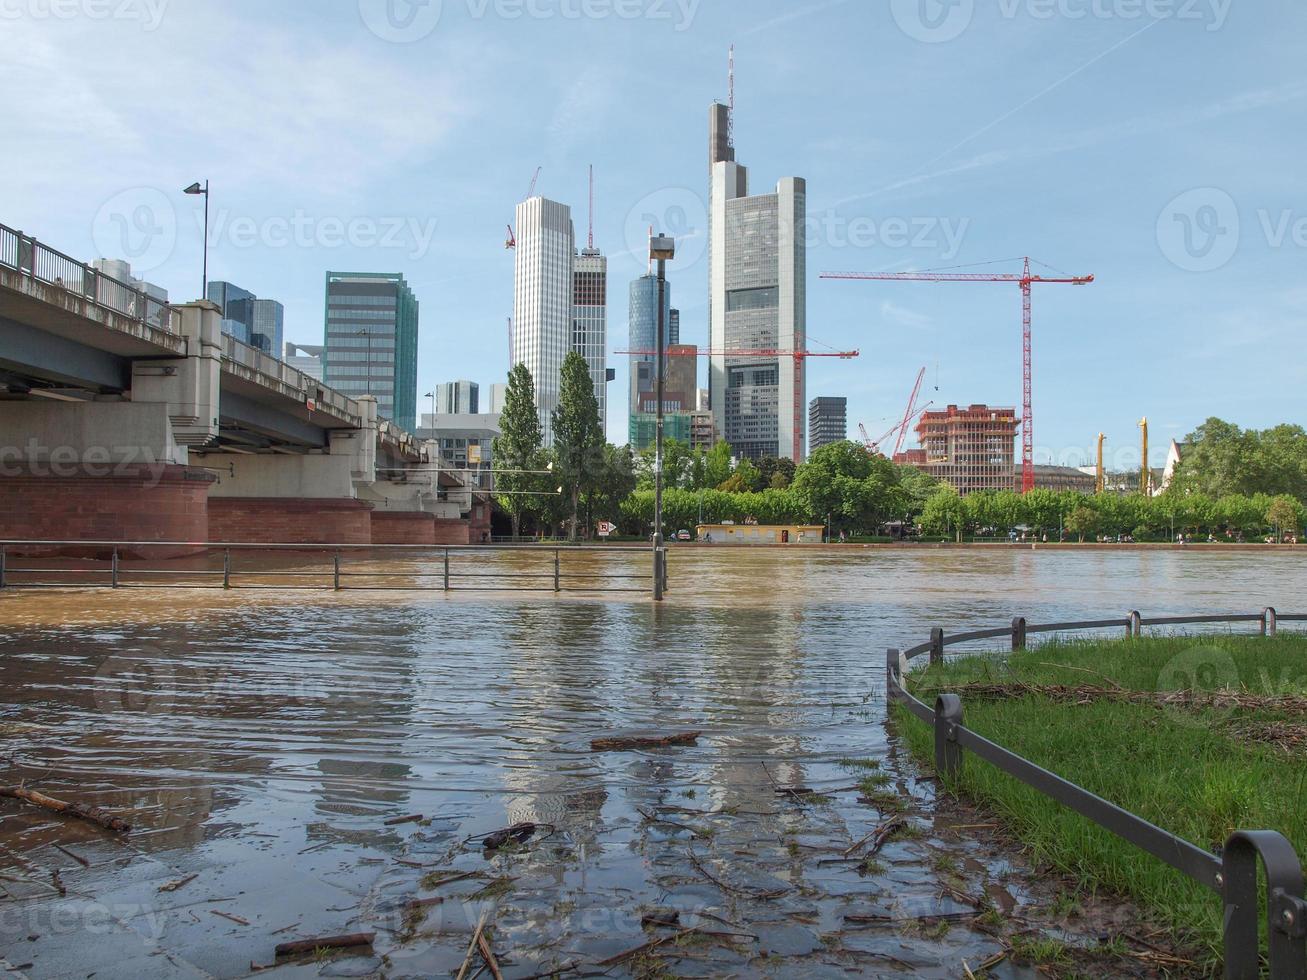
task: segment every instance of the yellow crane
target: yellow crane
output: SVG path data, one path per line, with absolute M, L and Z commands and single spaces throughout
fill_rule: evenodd
M 1097 494 L 1104 494 L 1106 487 L 1106 477 L 1104 459 L 1104 454 L 1105 434 L 1100 432 L 1097 441 L 1096 491 Z
M 1142 494 L 1146 496 L 1150 495 L 1152 486 L 1151 470 L 1149 464 L 1149 423 L 1146 416 L 1139 423 L 1142 433 L 1142 456 L 1140 489 Z

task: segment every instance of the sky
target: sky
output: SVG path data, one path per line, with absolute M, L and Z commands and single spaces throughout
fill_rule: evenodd
M 418 394 L 460 377 L 488 386 L 506 376 L 513 272 L 506 227 L 539 167 L 538 193 L 572 205 L 579 245 L 587 233 L 587 166 L 596 169 L 595 242 L 610 257 L 609 350 L 626 348 L 628 282 L 646 271 L 645 236 L 651 222 L 681 241 L 669 274 L 685 342 L 707 345 L 706 193 L 708 105 L 727 96 L 727 47 L 736 45 L 736 147 L 757 194 L 789 175 L 808 179 L 808 347 L 862 352 L 858 360 L 810 359 L 807 394 L 848 396 L 851 436 L 862 421 L 875 438 L 901 418 L 919 369 L 927 367 L 923 402 L 1017 406 L 1021 398 L 1021 295 L 1016 284 L 826 281 L 823 271 L 1015 271 L 1026 254 L 1056 270 L 1097 277 L 1092 285 L 1034 287 L 1035 439 L 1038 460 L 1084 465 L 1103 431 L 1112 468 L 1138 465 L 1141 416 L 1151 419 L 1154 459 L 1211 415 L 1256 428 L 1304 420 L 1307 227 L 1307 8 L 1296 0 L 352 0 L 0 0 L 0 89 L 5 95 L 0 221 L 77 258 L 120 257 L 182 302 L 201 294 L 202 199 L 180 193 L 193 180 L 212 181 L 210 274 L 286 304 L 286 339 L 321 344 L 326 271 L 403 272 L 421 302 Z M 614 358 L 608 436 L 626 442 L 627 359 Z

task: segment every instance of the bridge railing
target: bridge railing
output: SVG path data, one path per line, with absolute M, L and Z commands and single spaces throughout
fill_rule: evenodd
M 358 403 L 344 394 L 326 386 L 319 380 L 258 348 L 245 344 L 230 334 L 222 334 L 224 359 L 253 371 L 275 386 L 280 385 L 287 394 L 306 397 L 336 415 L 357 425 L 362 424 Z
M 98 307 L 131 319 L 151 328 L 175 335 L 180 334 L 180 312 L 137 286 L 111 277 L 8 226 L 0 224 L 0 264 L 45 284 L 60 288 Z
M 936 773 L 946 786 L 956 785 L 962 773 L 964 756 L 967 752 L 1166 864 L 1215 894 L 1224 904 L 1225 977 L 1229 980 L 1256 980 L 1262 975 L 1259 937 L 1258 862 L 1266 882 L 1265 921 L 1269 974 L 1272 980 L 1300 980 L 1307 975 L 1307 907 L 1302 866 L 1291 841 L 1276 831 L 1236 831 L 1217 854 L 1159 827 L 964 726 L 963 701 L 957 693 L 939 693 L 931 706 L 909 693 L 908 670 L 911 660 L 928 656 L 930 664 L 943 664 L 948 646 L 1010 637 L 1012 651 L 1025 650 L 1030 635 L 1123 629 L 1128 638 L 1139 638 L 1146 627 L 1255 623 L 1263 636 L 1275 636 L 1281 622 L 1307 623 L 1307 614 L 1286 615 L 1268 607 L 1262 613 L 1145 618 L 1135 610 L 1123 618 L 1035 625 L 1018 616 L 1009 627 L 947 634 L 940 627 L 932 630 L 928 641 L 905 650 L 891 649 L 887 652 L 887 699 L 933 729 Z

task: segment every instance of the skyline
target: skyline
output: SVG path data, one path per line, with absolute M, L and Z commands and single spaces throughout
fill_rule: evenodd
M 1087 463 L 1098 431 L 1108 433 L 1109 461 L 1138 448 L 1138 418 L 1154 421 L 1156 465 L 1169 444 L 1214 414 L 1256 429 L 1294 418 L 1307 370 L 1291 356 L 1305 292 L 1295 279 L 1307 241 L 1307 212 L 1294 210 L 1305 82 L 1297 81 L 1295 44 L 1307 17 L 1284 0 L 1250 11 L 1213 3 L 1163 21 L 1126 17 L 1127 3 L 1099 5 L 1119 16 L 1068 16 L 1085 5 L 1000 4 L 997 11 L 977 11 L 951 40 L 915 29 L 898 2 L 875 12 L 848 4 L 661 4 L 676 19 L 563 16 L 563 5 L 536 5 L 557 16 L 507 18 L 505 4 L 445 3 L 432 32 L 409 43 L 388 43 L 367 27 L 377 8 L 349 3 L 310 22 L 246 2 L 155 7 L 157 22 L 6 15 L 6 82 L 14 96 L 13 149 L 0 164 L 10 194 L 0 219 L 80 259 L 121 258 L 183 302 L 200 288 L 200 214 L 179 190 L 197 178 L 213 181 L 211 275 L 284 303 L 287 341 L 322 344 L 324 270 L 338 267 L 403 273 L 423 306 L 417 394 L 452 378 L 502 382 L 514 271 L 502 235 L 537 166 L 544 166 L 538 193 L 585 213 L 587 164 L 596 164 L 596 244 L 610 260 L 609 353 L 626 345 L 626 283 L 646 271 L 638 252 L 651 215 L 680 240 L 669 274 L 683 318 L 683 342 L 707 346 L 706 179 L 702 164 L 705 109 L 726 94 L 726 47 L 737 43 L 737 145 L 758 189 L 789 175 L 808 178 L 808 316 L 811 347 L 860 348 L 860 361 L 809 364 L 808 397 L 848 397 L 850 432 L 862 420 L 875 436 L 901 414 L 917 370 L 929 366 L 925 401 L 1012 406 L 1020 403 L 1020 302 L 1016 289 L 819 281 L 822 271 L 905 271 L 980 263 L 1022 254 L 1098 280 L 1086 289 L 1037 292 L 1034 306 L 1036 459 L 1076 447 Z M 671 39 L 685 55 L 655 92 L 645 73 Z M 1154 63 L 1177 65 L 1184 86 L 1152 86 Z M 609 412 L 608 438 L 626 442 L 625 413 Z M 609 359 L 619 376 L 608 396 L 628 390 L 626 358 Z M 103 248 L 128 233 L 142 259 Z M 68 140 L 99 149 L 94 160 L 63 153 Z M 113 61 L 89 56 L 108 43 L 124 55 Z M 152 65 L 170 84 L 153 85 L 141 65 Z M 579 55 L 547 59 L 551 44 Z

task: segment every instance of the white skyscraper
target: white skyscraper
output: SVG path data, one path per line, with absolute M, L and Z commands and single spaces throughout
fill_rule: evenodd
M 516 230 L 514 319 L 512 360 L 514 364 L 524 364 L 531 373 L 535 386 L 537 406 L 547 446 L 552 444 L 552 413 L 558 405 L 561 365 L 572 344 L 575 309 L 574 296 L 574 233 L 569 206 L 539 197 L 534 197 L 516 206 Z
M 752 349 L 803 351 L 806 341 L 806 259 L 805 250 L 806 182 L 801 178 L 782 178 L 773 194 L 748 196 L 748 170 L 736 161 L 734 148 L 728 144 L 728 107 L 713 105 L 710 122 L 710 346 L 715 350 Z M 804 359 L 712 356 L 709 380 L 712 413 L 722 436 L 741 457 L 778 456 L 800 462 L 805 458 L 806 370 Z
M 606 307 L 607 260 L 598 249 L 589 246 L 574 257 L 574 279 L 575 289 L 572 349 L 582 355 L 586 361 L 592 378 L 599 407 L 601 429 L 606 432 L 607 420 L 607 360 Z

